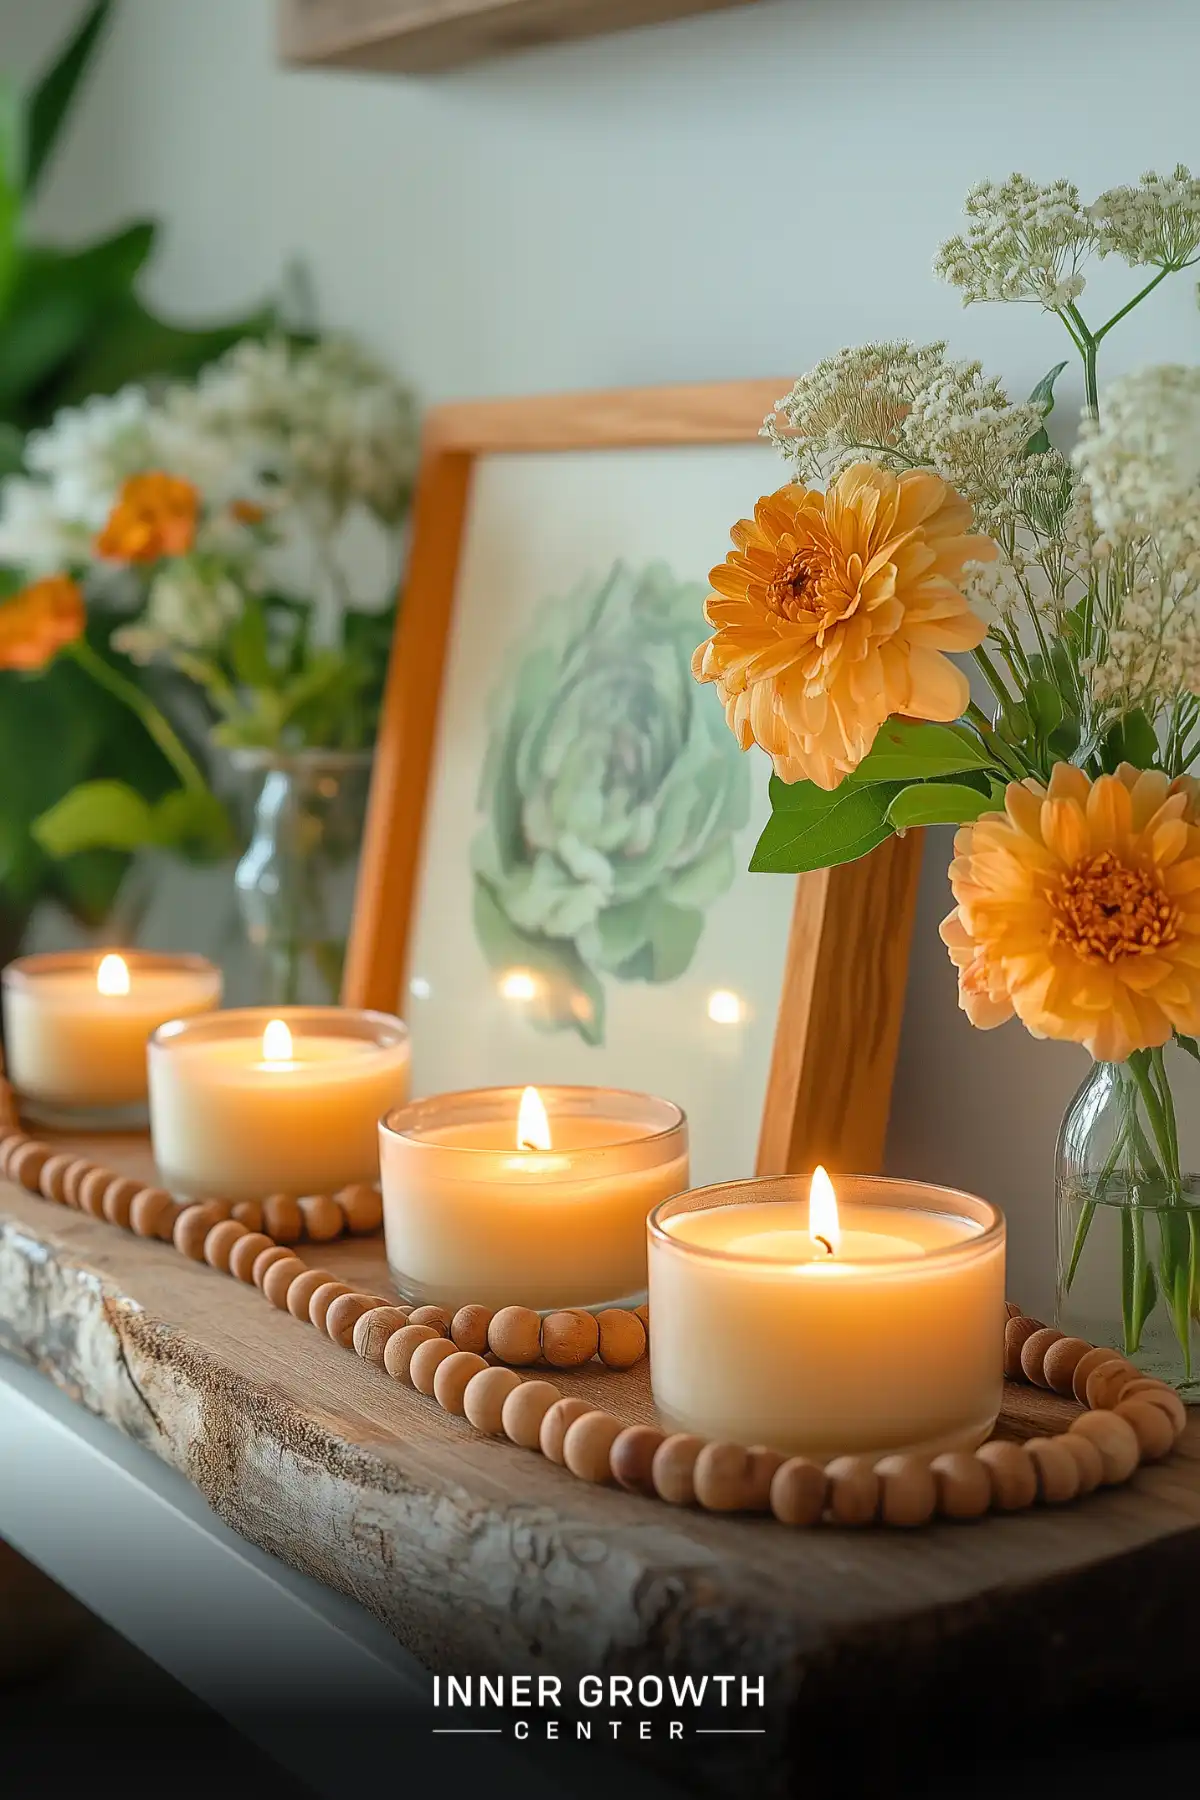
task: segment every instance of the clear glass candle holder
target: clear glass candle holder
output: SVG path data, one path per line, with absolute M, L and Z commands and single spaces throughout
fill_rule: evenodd
M 141 1129 L 146 1123 L 148 1040 L 167 1021 L 208 1013 L 219 1005 L 222 992 L 222 971 L 198 955 L 119 950 L 33 954 L 8 964 L 1 977 L 7 1071 L 26 1119 L 51 1129 Z
M 150 1122 L 154 1153 L 163 1184 L 180 1197 L 217 1197 L 236 1202 L 276 1194 L 298 1196 L 335 1192 L 344 1185 L 378 1181 L 378 1121 L 408 1093 L 410 1049 L 407 1027 L 392 1015 L 332 1007 L 240 1008 L 163 1027 L 151 1041 L 149 1059 Z
M 524 1091 L 518 1088 L 485 1089 L 435 1096 L 389 1114 L 380 1127 L 380 1160 L 386 1245 L 394 1280 L 405 1300 L 454 1307 L 473 1302 L 497 1308 L 516 1303 L 540 1311 L 640 1304 L 646 1290 L 646 1218 L 653 1205 L 688 1186 L 688 1142 L 685 1115 L 671 1102 L 621 1090 L 554 1086 L 535 1090 L 545 1109 L 550 1149 L 522 1147 L 517 1126 Z
M 826 1460 L 842 1454 L 922 1453 L 978 1446 L 991 1432 L 1001 1403 L 1005 1262 L 1005 1222 L 996 1207 L 963 1192 L 907 1181 L 857 1176 L 837 1176 L 837 1231 L 816 1237 L 810 1232 L 808 1175 L 728 1183 L 684 1193 L 657 1206 L 648 1221 L 651 1377 L 659 1417 L 671 1429 Z

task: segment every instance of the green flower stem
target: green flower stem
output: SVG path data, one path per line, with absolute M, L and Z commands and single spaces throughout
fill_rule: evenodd
M 999 739 L 991 722 L 976 702 L 969 702 L 965 716 L 978 730 L 988 751 L 1012 779 L 1023 780 L 1026 772 L 1019 762 Z
M 1148 296 L 1173 270 L 1169 266 L 1160 269 L 1156 275 L 1103 325 L 1092 334 L 1094 344 L 1098 346 L 1111 329 Z
M 1093 418 L 1099 418 L 1097 371 L 1098 338 L 1092 333 L 1073 302 L 1069 302 L 1063 314 L 1064 319 L 1070 317 L 1078 331 L 1078 341 L 1084 365 L 1085 385 L 1085 402 Z
M 208 784 L 202 772 L 162 713 L 144 693 L 103 658 L 81 637 L 68 647 L 67 653 L 102 687 L 133 712 L 176 773 L 183 787 L 190 791 L 208 794 Z
M 1012 698 L 999 672 L 981 644 L 972 652 L 973 658 L 983 674 L 986 681 L 993 694 L 1003 707 L 1010 705 Z

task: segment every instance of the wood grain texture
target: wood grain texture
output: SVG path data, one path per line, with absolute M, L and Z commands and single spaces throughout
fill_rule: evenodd
M 866 859 L 799 878 L 757 1161 L 758 1174 L 775 1174 L 811 1168 L 819 1161 L 835 1171 L 877 1172 L 882 1166 L 893 1075 L 903 1011 L 922 850 L 922 832 L 890 838 Z
M 763 1737 L 639 1745 L 627 1731 L 622 1747 L 652 1757 L 685 1789 L 768 1796 L 811 1791 L 811 1771 L 834 1759 L 853 1792 L 853 1773 L 872 1773 L 894 1792 L 895 1758 L 961 1743 L 978 1751 L 992 1729 L 1010 1729 L 1016 1693 L 1023 1740 L 1071 1704 L 1118 1698 L 1126 1720 L 1142 1698 L 1189 1695 L 1195 1658 L 1171 1653 L 1176 1634 L 1193 1631 L 1195 1581 L 1200 1577 L 1200 1424 L 1191 1424 L 1176 1457 L 1081 1505 L 913 1533 L 791 1531 L 767 1521 L 712 1517 L 578 1482 L 540 1458 L 480 1436 L 316 1333 L 268 1307 L 257 1293 L 173 1252 L 0 1184 L 0 1344 L 189 1477 L 225 1521 L 260 1547 L 362 1602 L 431 1669 L 464 1672 L 739 1674 L 766 1678 Z M 554 1378 L 630 1419 L 649 1414 L 644 1373 L 596 1370 Z M 391 1292 L 377 1240 L 322 1246 L 321 1263 L 364 1290 Z M 1009 1432 L 1058 1430 L 1072 1409 L 1057 1398 L 1018 1387 L 1005 1405 Z M 870 1695 L 870 1732 L 862 1729 L 863 1695 Z
M 584 38 L 752 3 L 756 0 L 280 0 L 278 40 L 282 59 L 294 63 L 398 73 L 429 73 L 540 45 Z
M 701 446 L 752 442 L 788 384 L 784 379 L 593 392 L 451 404 L 433 410 L 426 421 L 414 511 L 412 555 L 386 690 L 343 986 L 345 1004 L 394 1011 L 404 990 L 415 920 L 425 816 L 433 781 L 440 706 L 474 463 L 486 455 Z M 912 835 L 847 868 L 806 877 L 800 884 L 776 1025 L 774 1053 L 760 1133 L 759 1172 L 770 1173 L 809 1166 L 815 1154 L 837 1168 L 869 1172 L 880 1164 L 901 1021 L 919 850 Z

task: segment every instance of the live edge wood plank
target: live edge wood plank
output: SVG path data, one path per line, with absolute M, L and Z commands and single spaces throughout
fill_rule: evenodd
M 383 72 L 430 73 L 533 46 L 578 39 L 752 3 L 756 0 L 279 0 L 279 48 L 285 61 Z
M 364 1603 L 429 1667 L 455 1672 L 748 1674 L 765 1678 L 764 1736 L 637 1745 L 676 1779 L 719 1792 L 795 1793 L 834 1757 L 844 1772 L 964 1743 L 983 1753 L 989 1732 L 1019 1712 L 1023 1742 L 1063 1707 L 1118 1700 L 1123 1714 L 1194 1679 L 1194 1659 L 1168 1648 L 1187 1641 L 1200 1567 L 1200 1428 L 1193 1423 L 1171 1462 L 1142 1470 L 1130 1486 L 1071 1507 L 913 1533 L 790 1532 L 768 1521 L 723 1520 L 584 1485 L 527 1453 L 487 1440 L 265 1303 L 257 1293 L 173 1253 L 0 1183 L 0 1344 L 189 1477 L 225 1521 L 265 1550 Z M 361 1240 L 320 1247 L 320 1262 L 370 1291 L 390 1292 L 379 1243 Z M 645 1410 L 644 1375 L 588 1375 L 587 1390 L 626 1417 Z M 1055 1430 L 1065 1404 L 1022 1388 L 1012 1395 L 1009 1431 Z

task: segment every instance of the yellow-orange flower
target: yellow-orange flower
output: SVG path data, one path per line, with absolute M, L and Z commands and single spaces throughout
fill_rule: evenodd
M 43 668 L 62 647 L 81 636 L 85 627 L 86 613 L 82 591 L 68 576 L 56 575 L 35 582 L 0 604 L 0 670 L 33 670 Z
M 971 506 L 937 475 L 920 469 L 896 475 L 866 463 L 848 468 L 824 494 L 794 484 L 758 501 L 753 520 L 741 520 L 730 533 L 736 548 L 709 576 L 713 589 L 704 611 L 716 634 L 694 653 L 695 678 L 715 683 L 742 749 L 755 742 L 768 752 L 782 781 L 806 779 L 831 790 L 868 754 L 879 727 L 892 714 L 948 722 L 963 713 L 969 698 L 966 676 L 942 653 L 973 650 L 987 634 L 984 623 L 971 612 L 958 586 L 967 560 L 990 560 L 997 552 L 991 539 L 971 534 Z
M 957 832 L 950 879 L 957 907 L 941 925 L 941 935 L 959 972 L 959 1002 L 974 1025 L 990 1029 L 1016 1014 L 1034 1036 L 1081 1042 L 1097 1060 L 1124 1061 L 1132 1052 L 1164 1044 L 1174 1029 L 1191 1036 L 1200 1031 L 1200 831 L 1187 785 L 1126 765 L 1093 781 L 1071 764 L 1054 767 L 1048 789 L 1032 780 L 1008 786 L 1004 813 L 988 813 Z
M 95 542 L 96 553 L 105 559 L 133 563 L 152 562 L 166 556 L 182 555 L 191 549 L 195 539 L 199 497 L 194 485 L 182 478 L 155 471 L 133 476 L 124 483 L 106 523 Z

